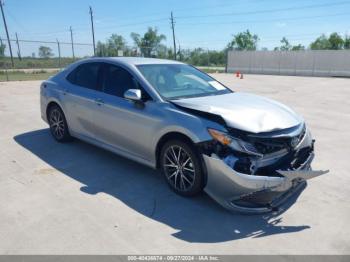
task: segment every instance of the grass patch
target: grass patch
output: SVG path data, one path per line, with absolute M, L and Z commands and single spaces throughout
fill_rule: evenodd
M 40 71 L 26 72 L 20 71 L 16 71 L 8 72 L 6 75 L 6 72 L 2 71 L 0 73 L 0 82 L 9 81 L 19 81 L 38 80 L 45 80 L 58 72 L 47 72 L 44 70 L 38 70 Z
M 204 68 L 200 68 L 200 70 L 205 72 L 209 74 L 214 73 L 225 73 L 225 69 L 216 69 Z
M 35 58 L 23 57 L 20 61 L 18 58 L 14 58 L 14 69 L 23 69 L 44 68 L 57 68 L 61 67 L 62 68 L 67 66 L 75 61 L 79 60 L 78 58 L 76 59 L 64 57 L 61 58 L 61 62 L 57 57 L 51 58 Z M 12 68 L 11 59 L 8 57 L 1 57 L 0 60 L 0 68 L 3 69 L 8 68 L 8 69 Z

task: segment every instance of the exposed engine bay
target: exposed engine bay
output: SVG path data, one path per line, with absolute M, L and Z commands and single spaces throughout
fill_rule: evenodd
M 307 180 L 324 174 L 330 171 L 315 171 L 311 169 L 311 163 L 314 157 L 314 145 L 315 141 L 302 119 L 288 108 L 278 103 L 246 94 L 238 93 L 227 95 L 225 99 L 217 100 L 213 98 L 204 98 L 186 99 L 172 102 L 185 111 L 207 119 L 221 125 L 223 129 L 208 128 L 208 132 L 213 139 L 196 144 L 202 156 L 207 170 L 207 181 L 204 189 L 210 196 L 227 209 L 244 213 L 260 213 L 269 212 L 276 209 L 291 196 L 305 187 Z
M 311 171 L 311 163 L 314 157 L 314 141 L 304 124 L 295 127 L 283 130 L 265 133 L 255 134 L 238 130 L 229 129 L 229 135 L 233 138 L 225 144 L 215 139 L 205 142 L 203 142 L 198 145 L 204 157 L 208 172 L 212 173 L 208 178 L 208 182 L 205 191 L 225 207 L 229 209 L 245 213 L 262 213 L 274 210 L 288 198 L 296 192 L 304 188 L 307 180 L 329 172 L 327 171 Z M 220 193 L 215 189 L 220 188 Z
M 215 139 L 207 142 L 201 143 L 200 147 L 203 153 L 210 156 L 214 154 L 225 162 L 230 167 L 236 171 L 247 175 L 270 176 L 283 176 L 277 170 L 295 170 L 302 169 L 307 161 L 313 157 L 314 145 L 314 140 L 308 145 L 296 148 L 303 140 L 306 135 L 306 127 L 304 125 L 286 130 L 259 134 L 251 134 L 238 130 L 230 129 L 229 134 L 238 139 L 234 142 L 242 144 L 240 149 L 232 142 L 228 145 L 224 145 Z

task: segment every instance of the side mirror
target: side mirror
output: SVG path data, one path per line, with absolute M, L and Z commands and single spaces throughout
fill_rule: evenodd
M 125 90 L 124 97 L 125 98 L 135 102 L 141 101 L 142 97 L 141 92 L 141 90 L 137 89 L 130 89 L 126 91 Z

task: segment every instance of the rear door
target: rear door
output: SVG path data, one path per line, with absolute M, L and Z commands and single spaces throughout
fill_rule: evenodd
M 96 62 L 91 62 L 89 63 L 85 63 L 80 65 L 67 76 L 67 81 L 70 83 L 68 89 L 64 91 L 66 97 L 65 101 L 67 113 L 67 119 L 69 127 L 72 131 L 84 136 L 95 138 L 95 133 L 96 129 L 93 112 L 97 106 L 99 94 L 101 93 L 101 81 L 102 63 Z

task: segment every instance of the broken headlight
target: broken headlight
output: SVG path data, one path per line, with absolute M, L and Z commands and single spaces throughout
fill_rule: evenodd
M 229 147 L 234 150 L 240 152 L 261 157 L 263 157 L 262 156 L 252 144 L 244 141 L 240 139 L 234 138 L 225 132 L 220 131 L 215 129 L 208 128 L 208 131 L 211 136 L 216 140 L 222 144 Z

